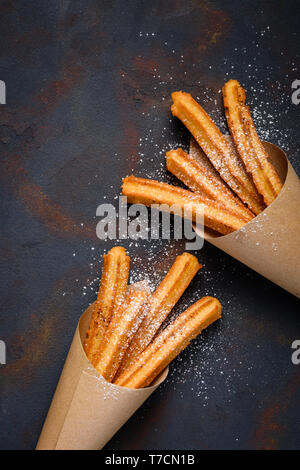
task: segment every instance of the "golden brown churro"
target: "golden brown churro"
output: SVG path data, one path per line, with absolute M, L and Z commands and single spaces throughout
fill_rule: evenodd
M 188 253 L 184 253 L 178 256 L 167 274 L 150 298 L 146 310 L 146 314 L 140 326 L 132 340 L 125 354 L 118 374 L 127 369 L 127 368 L 148 345 L 152 340 L 168 315 L 196 274 L 201 267 L 196 257 Z
M 131 176 L 123 179 L 122 192 L 128 198 L 128 202 L 148 205 L 155 204 L 163 205 L 162 209 L 173 213 L 185 215 L 193 221 L 197 221 L 197 214 L 204 216 L 204 224 L 208 227 L 222 234 L 227 234 L 242 227 L 246 223 L 238 217 L 209 199 L 181 188 L 157 181 Z
M 143 307 L 148 298 L 148 292 L 141 290 L 136 290 L 130 287 L 124 302 L 124 303 L 113 317 L 106 331 L 101 343 L 99 351 L 98 360 L 95 367 L 102 376 L 108 381 L 112 381 L 116 373 L 125 352 L 133 336 L 137 330 L 143 318 L 144 312 Z
M 161 332 L 133 364 L 121 375 L 114 381 L 118 385 L 125 386 L 131 388 L 137 388 L 149 386 L 153 381 L 184 348 L 205 328 L 221 317 L 221 305 L 217 299 L 210 297 L 204 297 L 190 307 L 176 318 L 177 319 Z
M 221 175 L 223 179 L 256 216 L 265 208 L 263 202 L 255 186 L 246 171 L 242 163 L 232 149 L 227 140 L 201 106 L 194 100 L 190 94 L 181 92 L 172 93 L 173 104 L 171 108 L 172 114 L 180 119 L 190 131 L 211 162 Z
M 275 169 L 268 159 L 269 157 L 258 136 L 250 113 L 249 107 L 245 105 L 246 97 L 245 91 L 237 80 L 230 80 L 223 86 L 223 97 L 226 117 L 230 131 L 240 156 L 248 172 L 251 173 L 253 180 L 259 193 L 263 196 L 265 204 L 270 205 L 279 193 L 282 187 L 282 183 Z
M 223 206 L 246 222 L 250 221 L 254 218 L 254 214 L 248 209 L 247 209 L 239 198 L 235 196 L 225 183 L 217 178 L 207 169 L 181 149 L 177 149 L 166 152 L 166 159 L 167 169 L 179 179 L 195 193 L 202 194 L 219 203 Z
M 102 275 L 98 294 L 91 320 L 84 347 L 87 356 L 94 366 L 97 359 L 100 345 L 104 332 L 108 326 L 114 312 L 119 306 L 123 300 L 127 287 L 129 272 L 130 259 L 126 254 L 126 250 L 121 247 L 114 247 L 107 254 L 103 256 L 103 264 Z

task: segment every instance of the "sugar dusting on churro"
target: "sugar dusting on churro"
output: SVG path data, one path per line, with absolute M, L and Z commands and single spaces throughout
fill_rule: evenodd
M 115 247 L 103 257 L 102 272 L 97 300 L 94 304 L 86 340 L 84 346 L 87 357 L 91 363 L 90 373 L 93 373 L 92 364 L 103 380 L 127 387 L 134 388 L 149 386 L 168 365 L 198 334 L 221 316 L 221 306 L 217 299 L 210 297 L 203 297 L 174 319 L 164 328 L 163 323 L 201 266 L 193 255 L 185 253 L 178 257 L 168 273 L 154 293 L 150 294 L 140 283 L 127 288 L 127 292 L 124 296 L 124 289 L 127 285 L 128 279 L 129 258 L 123 247 Z M 132 351 L 125 362 L 123 360 L 127 351 Z M 144 331 L 142 325 L 146 319 Z M 141 343 L 145 338 L 147 342 Z

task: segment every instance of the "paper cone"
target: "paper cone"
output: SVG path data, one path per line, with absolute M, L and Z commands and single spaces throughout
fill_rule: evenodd
M 267 142 L 263 142 L 265 147 L 284 184 L 280 193 L 273 203 L 251 221 L 239 230 L 224 236 L 218 235 L 205 229 L 204 238 L 212 244 L 235 258 L 273 282 L 294 295 L 300 298 L 300 252 L 299 245 L 300 223 L 300 181 L 285 154 L 279 147 Z M 198 161 L 207 164 L 207 159 L 196 142 L 191 139 L 190 155 Z
M 83 348 L 83 344 L 93 310 L 92 304 L 84 313 L 80 319 L 54 396 L 36 448 L 38 450 L 100 450 L 164 380 L 168 373 L 168 368 L 163 372 L 151 387 L 140 389 L 131 389 L 115 385 L 108 382 L 96 371 L 87 358 Z

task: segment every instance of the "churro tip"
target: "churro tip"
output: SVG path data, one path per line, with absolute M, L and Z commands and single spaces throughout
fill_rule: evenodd
M 177 97 L 184 96 L 191 96 L 190 93 L 185 92 L 181 90 L 177 90 L 179 91 L 175 91 L 171 93 L 171 95 L 172 99 L 176 99 Z
M 191 95 L 182 91 L 176 91 L 171 93 L 171 97 L 173 101 L 173 103 L 171 106 L 171 110 L 172 114 L 176 116 L 177 114 L 177 107 L 176 102 L 181 99 L 179 98 L 186 97 L 190 97 Z
M 128 176 L 123 178 L 122 180 L 122 184 L 126 183 L 126 182 L 131 180 L 135 178 L 136 177 L 132 174 Z
M 176 149 L 172 149 L 166 152 L 166 158 L 168 162 L 168 159 L 172 157 L 172 155 L 183 154 L 185 154 L 184 150 L 182 148 L 178 148 Z
M 110 249 L 108 253 L 117 254 L 127 254 L 127 252 L 125 248 L 121 246 L 117 246 L 113 247 L 111 250 Z
M 184 92 L 181 91 L 174 91 L 176 92 L 172 92 L 171 95 L 171 96 L 173 100 L 174 101 L 178 95 L 179 97 L 179 95 Z
M 239 98 L 244 104 L 246 100 L 246 94 L 245 90 L 242 86 L 238 80 L 234 79 L 230 79 L 224 84 L 222 88 L 222 92 L 223 94 L 225 93 L 226 95 L 226 89 L 229 88 L 236 88 L 239 96 Z
M 186 252 L 185 252 L 180 255 L 178 255 L 178 259 L 179 257 L 184 258 L 186 258 L 191 260 L 196 261 L 197 265 L 198 265 L 198 269 L 202 268 L 203 267 L 199 262 L 196 256 L 191 254 L 192 253 Z
M 231 85 L 235 84 L 236 85 L 240 85 L 240 83 L 235 79 L 229 79 L 223 86 L 223 87 L 227 85 Z
M 221 318 L 222 316 L 222 306 L 220 302 L 217 298 L 211 296 L 207 296 L 202 299 L 205 299 L 210 300 L 216 305 L 218 316 L 218 318 Z

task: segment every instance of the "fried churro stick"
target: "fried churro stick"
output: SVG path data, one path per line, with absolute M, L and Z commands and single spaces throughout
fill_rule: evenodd
M 94 366 L 97 360 L 100 344 L 105 331 L 111 319 L 114 312 L 119 306 L 123 300 L 126 292 L 129 273 L 130 258 L 126 254 L 126 250 L 122 247 L 113 247 L 107 254 L 103 256 L 103 264 L 102 275 L 98 294 L 91 320 L 84 347 L 87 356 Z
M 204 297 L 190 307 L 176 318 L 177 319 L 161 332 L 133 364 L 118 377 L 115 382 L 118 385 L 130 388 L 139 388 L 149 386 L 153 381 L 169 364 L 200 332 L 221 317 L 221 305 L 217 299 L 210 297 Z
M 246 222 L 250 221 L 254 218 L 254 214 L 248 209 L 244 205 L 240 199 L 236 197 L 224 182 L 215 177 L 210 171 L 181 149 L 168 151 L 166 154 L 167 169 L 193 191 L 201 195 L 202 194 L 219 203 Z
M 124 303 L 113 317 L 101 342 L 99 353 L 99 358 L 95 366 L 99 373 L 108 381 L 112 381 L 116 373 L 125 352 L 133 336 L 137 330 L 143 318 L 144 312 L 143 306 L 147 300 L 149 295 L 146 291 L 130 288 L 126 296 Z
M 190 131 L 213 165 L 220 174 L 223 179 L 249 208 L 256 215 L 260 213 L 265 207 L 257 190 L 239 158 L 233 151 L 227 140 L 201 106 L 194 100 L 190 94 L 181 92 L 172 93 L 173 104 L 171 108 L 172 114 L 180 119 Z
M 122 373 L 150 343 L 163 323 L 198 271 L 202 267 L 199 263 L 196 257 L 188 253 L 184 253 L 178 256 L 167 274 L 150 298 L 146 310 L 146 314 L 140 326 L 132 340 L 125 354 L 119 370 L 118 374 Z
M 128 198 L 128 202 L 144 204 L 149 206 L 153 204 L 158 204 L 162 205 L 160 209 L 176 214 L 184 215 L 197 223 L 197 214 L 204 216 L 204 224 L 208 227 L 224 235 L 241 228 L 246 223 L 238 217 L 209 199 L 181 188 L 157 181 L 131 176 L 123 179 L 122 192 Z
M 245 103 L 246 98 L 245 91 L 237 80 L 229 80 L 224 86 L 222 90 L 226 117 L 230 131 L 241 158 L 248 172 L 251 173 L 253 180 L 259 193 L 263 196 L 265 204 L 270 205 L 279 193 L 282 187 L 282 183 L 275 169 L 269 160 L 269 157 L 258 136 L 251 116 L 249 108 Z

